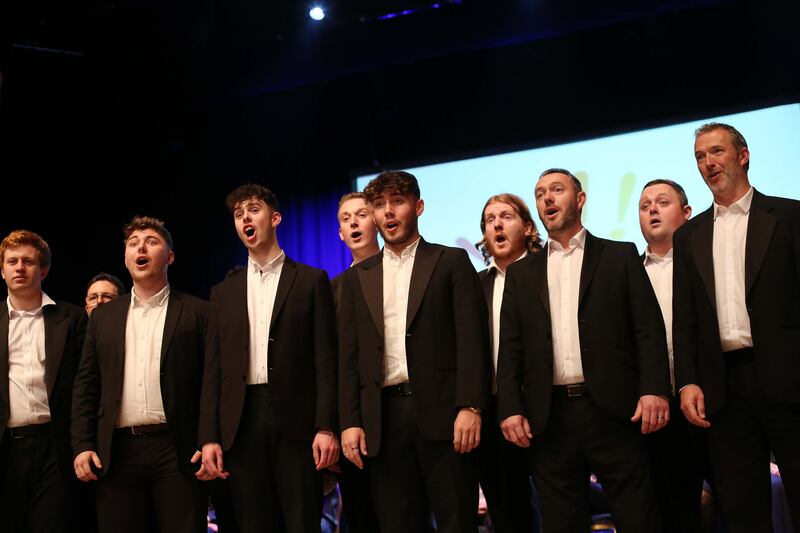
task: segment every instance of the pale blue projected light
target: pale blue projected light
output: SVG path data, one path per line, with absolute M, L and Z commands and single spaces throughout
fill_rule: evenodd
M 486 268 L 473 244 L 481 239 L 479 223 L 483 206 L 490 196 L 505 192 L 515 193 L 527 201 L 543 237 L 545 232 L 537 216 L 533 190 L 537 177 L 543 170 L 553 167 L 567 168 L 578 176 L 588 194 L 583 216 L 584 225 L 596 236 L 635 242 L 641 252 L 646 247 L 638 223 L 638 201 L 643 185 L 652 179 L 669 178 L 685 187 L 694 215 L 711 206 L 712 198 L 693 160 L 694 129 L 707 122 L 723 122 L 735 126 L 747 140 L 751 154 L 749 176 L 753 187 L 766 194 L 800 199 L 800 103 L 694 121 L 681 124 L 547 147 L 404 169 L 418 177 L 425 209 L 420 221 L 420 232 L 427 241 L 466 248 L 476 268 Z M 356 185 L 360 191 L 375 174 L 357 178 Z

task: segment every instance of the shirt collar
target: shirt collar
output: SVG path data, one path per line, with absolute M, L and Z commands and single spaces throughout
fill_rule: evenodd
M 261 265 L 254 260 L 251 256 L 248 256 L 248 263 L 250 267 L 249 269 L 250 273 L 256 273 L 260 275 L 277 273 L 282 266 L 285 260 L 285 253 L 282 249 L 279 255 L 265 265 Z
M 651 263 L 662 263 L 673 259 L 673 251 L 672 247 L 663 257 L 661 257 L 651 252 L 649 246 L 648 246 L 645 251 L 644 265 L 647 265 Z
M 548 238 L 548 255 L 552 254 L 554 250 L 567 253 L 576 248 L 580 248 L 582 249 L 585 247 L 586 231 L 585 227 L 579 230 L 569 241 L 569 249 L 565 251 L 559 242 Z
M 500 275 L 505 275 L 505 272 L 501 269 L 499 267 L 495 261 L 494 257 L 492 257 L 491 261 L 488 266 L 488 270 L 490 271 L 494 268 Z M 528 253 L 526 249 L 514 262 L 518 261 L 526 257 Z
M 729 211 L 736 213 L 748 214 L 751 207 L 752 201 L 754 194 L 754 188 L 751 186 L 747 193 L 727 208 L 716 203 L 713 204 L 714 210 L 714 220 L 721 214 L 723 214 Z
M 10 295 L 7 299 L 7 304 L 9 316 L 36 316 L 42 313 L 44 307 L 48 305 L 56 305 L 55 301 L 52 300 L 47 294 L 42 291 L 42 298 L 41 305 L 35 309 L 28 311 L 19 311 L 14 308 L 11 302 Z
M 150 307 L 163 306 L 170 294 L 170 287 L 168 282 L 162 289 L 147 300 L 143 302 L 136 294 L 134 286 L 131 290 L 131 307 L 137 307 L 146 306 Z
M 384 246 L 384 259 L 387 259 L 396 261 L 400 261 L 409 257 L 414 258 L 416 253 L 417 248 L 419 244 L 421 237 L 419 237 L 412 244 L 408 246 L 403 250 L 399 256 L 392 251 L 388 248 Z

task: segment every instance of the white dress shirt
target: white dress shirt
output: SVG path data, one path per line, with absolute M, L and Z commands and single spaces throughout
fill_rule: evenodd
M 265 265 L 260 265 L 251 258 L 248 259 L 247 288 L 247 297 L 249 328 L 249 357 L 246 381 L 247 385 L 268 383 L 268 343 L 270 326 L 278 284 L 285 259 L 285 254 L 282 250 L 277 257 Z
M 547 275 L 552 332 L 553 354 L 553 382 L 556 386 L 584 382 L 578 324 L 578 306 L 580 282 L 586 234 L 586 230 L 583 228 L 569 240 L 569 248 L 565 249 L 556 241 L 548 239 Z
M 45 380 L 45 327 L 43 313 L 44 306 L 56 304 L 51 298 L 42 292 L 42 304 L 32 311 L 15 311 L 9 296 L 7 303 L 9 318 L 8 343 L 9 370 L 8 374 L 9 384 L 9 402 L 10 412 L 6 427 L 19 427 L 49 422 L 51 418 Z
M 384 246 L 382 262 L 383 272 L 383 299 L 385 348 L 384 353 L 384 376 L 383 387 L 398 384 L 409 381 L 406 354 L 406 323 L 410 283 L 416 251 L 419 243 L 419 239 L 404 249 L 399 256 Z
M 722 352 L 753 346 L 750 321 L 745 299 L 745 252 L 749 214 L 754 191 L 752 187 L 747 193 L 728 208 L 714 203 L 713 253 L 714 274 L 717 311 Z
M 131 289 L 131 301 L 126 323 L 124 368 L 122 394 L 119 416 L 116 425 L 122 427 L 165 423 L 166 419 L 161 392 L 160 374 L 162 342 L 169 300 L 170 288 L 168 284 L 145 302 L 136 295 L 135 288 Z
M 649 247 L 645 251 L 644 266 L 656 295 L 665 325 L 672 389 L 675 390 L 672 326 L 673 251 L 671 248 L 663 258 L 651 253 Z
M 492 298 L 492 349 L 493 363 L 492 386 L 492 393 L 496 394 L 497 390 L 496 377 L 499 351 L 500 331 L 500 319 L 506 275 L 504 271 L 498 266 L 493 258 L 488 267 L 488 271 L 495 270 Z M 514 261 L 517 261 L 527 256 L 527 250 L 518 258 Z

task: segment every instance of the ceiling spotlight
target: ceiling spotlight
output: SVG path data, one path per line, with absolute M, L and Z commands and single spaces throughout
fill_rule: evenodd
M 324 19 L 325 13 L 322 7 L 316 6 L 309 11 L 310 18 L 316 21 L 320 21 Z

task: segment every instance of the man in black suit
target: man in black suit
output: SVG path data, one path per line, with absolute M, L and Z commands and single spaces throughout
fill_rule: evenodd
M 72 511 L 82 507 L 82 495 L 72 474 L 70 442 L 70 417 L 73 381 L 80 357 L 86 319 L 82 310 L 76 306 L 54 301 L 42 291 L 41 283 L 50 270 L 51 250 L 41 236 L 26 230 L 17 230 L 5 237 L 0 245 L 2 275 L 8 290 L 8 298 L 0 307 L 0 439 L 0 517 L 4 530 L 14 533 L 63 532 L 89 530 L 94 524 L 83 524 L 83 517 Z
M 498 373 L 498 416 L 506 439 L 528 449 L 545 532 L 585 531 L 589 530 L 588 479 L 591 471 L 598 476 L 606 492 L 618 532 L 660 532 L 661 526 L 642 434 L 661 429 L 668 421 L 669 370 L 664 326 L 658 304 L 634 245 L 595 238 L 582 227 L 580 216 L 586 197 L 577 178 L 565 169 L 550 169 L 541 174 L 535 189 L 538 214 L 549 234 L 545 250 L 508 266 L 500 324 L 501 334 Z
M 365 196 L 363 192 L 352 192 L 344 195 L 340 199 L 337 217 L 339 224 L 339 236 L 352 254 L 352 266 L 378 253 L 379 249 L 377 236 L 378 232 Z M 339 482 L 342 498 L 342 522 L 350 533 L 378 533 L 379 527 L 370 491 L 368 473 L 359 468 L 342 456 L 338 463 L 341 470 Z M 331 280 L 335 303 L 338 310 L 340 304 L 343 272 Z
M 82 481 L 95 481 L 99 528 L 102 533 L 139 532 L 151 528 L 153 519 L 161 532 L 200 532 L 206 529 L 206 500 L 199 480 L 212 478 L 199 463 L 200 455 L 197 446 L 200 395 L 205 365 L 205 338 L 207 333 L 208 307 L 206 302 L 171 289 L 166 273 L 174 258 L 171 236 L 161 220 L 149 217 L 134 217 L 125 228 L 125 263 L 133 281 L 132 291 L 94 310 L 87 333 L 73 397 L 72 432 L 75 474 Z
M 682 411 L 690 422 L 706 429 L 716 493 L 729 532 L 771 531 L 770 480 L 769 464 L 771 451 L 779 466 L 795 525 L 800 524 L 800 454 L 796 451 L 800 436 L 800 272 L 800 202 L 762 195 L 751 187 L 748 176 L 750 154 L 745 139 L 734 127 L 714 122 L 697 129 L 694 148 L 698 169 L 715 198 L 712 207 L 689 221 L 674 234 L 675 256 L 675 369 Z
M 200 436 L 203 447 L 203 461 L 212 475 L 228 477 L 230 494 L 240 529 L 245 532 L 319 532 L 322 507 L 321 470 L 338 461 L 336 402 L 336 342 L 335 309 L 327 273 L 288 259 L 278 244 L 276 230 L 282 219 L 275 194 L 259 184 L 246 184 L 234 190 L 227 197 L 238 236 L 249 252 L 247 269 L 233 274 L 212 289 L 212 339 L 209 346 L 218 364 L 216 374 L 208 374 L 204 388 L 204 414 Z
M 91 278 L 87 285 L 87 292 L 85 298 L 85 312 L 90 316 L 93 310 L 102 305 L 116 298 L 120 295 L 126 292 L 124 285 L 116 276 L 103 272 L 101 272 Z
M 639 213 L 640 227 L 647 244 L 642 260 L 656 295 L 665 324 L 673 394 L 669 397 L 671 411 L 675 414 L 664 429 L 647 436 L 645 440 L 650 453 L 657 498 L 661 510 L 663 529 L 669 532 L 702 532 L 701 501 L 704 474 L 707 470 L 705 447 L 701 430 L 691 425 L 684 416 L 676 415 L 680 409 L 680 400 L 674 394 L 673 338 L 672 334 L 673 314 L 673 273 L 674 269 L 673 236 L 675 231 L 689 220 L 692 210 L 683 187 L 671 180 L 657 179 L 649 182 L 644 186 L 639 199 Z
M 464 250 L 426 243 L 419 235 L 417 220 L 424 208 L 416 178 L 407 172 L 387 171 L 374 178 L 365 189 L 376 224 L 386 244 L 382 253 L 361 262 L 344 274 L 340 307 L 340 412 L 343 453 L 359 467 L 363 466 L 363 455 L 369 458 L 371 486 L 382 533 L 425 531 L 428 508 L 434 513 L 439 532 L 474 532 L 477 513 L 477 486 L 475 456 L 470 453 L 480 442 L 481 411 L 486 408 L 489 382 L 487 316 L 480 284 Z
M 352 260 L 351 267 L 370 257 L 376 255 L 380 250 L 377 238 L 378 232 L 364 192 L 351 192 L 342 196 L 339 202 L 337 217 L 339 224 L 339 237 L 345 244 L 352 254 Z M 341 293 L 341 285 L 343 278 L 343 272 L 331 280 L 335 301 L 338 309 Z
M 483 208 L 480 224 L 483 237 L 475 246 L 483 253 L 488 268 L 479 273 L 489 312 L 489 327 L 491 343 L 492 379 L 492 393 L 484 419 L 488 422 L 482 425 L 481 445 L 478 450 L 479 462 L 479 480 L 487 501 L 493 527 L 497 533 L 513 533 L 538 531 L 538 511 L 533 508 L 533 495 L 529 471 L 523 450 L 506 441 L 496 423 L 497 417 L 496 375 L 500 336 L 500 315 L 507 268 L 510 264 L 531 254 L 540 253 L 541 247 L 538 232 L 527 205 L 520 197 L 507 193 L 491 196 Z

